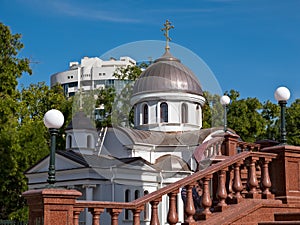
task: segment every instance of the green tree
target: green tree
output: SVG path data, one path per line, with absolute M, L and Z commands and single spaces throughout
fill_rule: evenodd
M 97 120 L 96 121 L 96 127 L 98 128 L 103 127 L 112 126 L 112 114 L 113 106 L 116 95 L 115 88 L 113 87 L 107 87 L 105 88 L 100 90 L 97 100 L 96 104 L 97 106 L 99 115 L 97 116 L 101 117 Z
M 140 63 L 142 64 L 131 66 L 133 65 L 129 65 L 125 67 L 121 67 L 116 70 L 113 76 L 118 79 L 123 80 L 127 80 L 134 81 L 138 79 L 144 69 L 145 69 L 150 65 L 146 63 Z
M 72 114 L 72 99 L 67 99 L 64 95 L 62 86 L 58 84 L 51 88 L 44 83 L 45 82 L 41 82 L 37 84 L 30 84 L 29 87 L 23 87 L 20 93 L 20 97 L 19 102 L 20 108 L 18 116 L 19 120 L 19 128 L 21 139 L 28 142 L 31 142 L 31 140 L 37 140 L 32 143 L 32 150 L 40 148 L 41 152 L 44 149 L 48 154 L 49 150 L 48 146 L 50 137 L 48 132 L 46 128 L 43 123 L 43 118 L 45 113 L 49 110 L 54 108 L 59 110 L 64 114 L 65 120 L 63 127 L 59 130 L 60 134 L 57 141 L 57 149 L 65 149 L 64 130 L 71 120 Z M 41 136 L 38 138 L 26 138 L 27 135 L 33 135 L 35 128 L 38 133 L 39 130 L 45 132 L 40 132 L 40 134 L 34 134 Z M 48 143 L 45 149 L 40 147 L 38 142 L 44 142 Z M 38 159 L 45 156 L 45 152 L 41 154 L 35 154 Z M 21 131 L 28 129 L 28 132 L 23 132 Z M 32 162 L 28 165 L 31 165 L 36 162 Z M 24 140 L 21 136 L 25 136 Z M 21 144 L 25 144 L 22 140 Z M 25 148 L 29 150 L 30 152 L 30 148 Z
M 262 117 L 266 120 L 266 131 L 264 136 L 261 136 L 261 139 L 278 140 L 279 140 L 279 113 L 280 109 L 278 105 L 273 103 L 272 102 L 268 100 L 263 105 L 263 107 L 261 113 Z
M 0 114 L 0 180 L 0 219 L 15 219 L 22 220 L 26 215 L 27 208 L 24 199 L 20 196 L 27 188 L 27 180 L 23 172 L 36 163 L 36 162 L 49 153 L 49 134 L 43 123 L 43 117 L 46 111 L 52 108 L 60 109 L 65 116 L 66 124 L 70 121 L 71 115 L 71 101 L 65 99 L 62 87 L 58 85 L 51 89 L 43 83 L 33 84 L 26 88 L 23 87 L 21 91 L 17 90 L 18 80 L 24 73 L 31 74 L 30 63 L 29 59 L 25 58 L 23 59 L 18 57 L 19 51 L 23 48 L 23 44 L 20 42 L 21 34 L 12 35 L 8 27 L 0 23 Z M 64 140 L 60 138 L 58 141 L 59 148 L 64 148 Z
M 98 96 L 101 91 L 102 90 L 96 90 L 84 91 L 80 90 L 82 91 L 76 93 L 76 95 L 72 96 L 73 105 L 72 112 L 74 116 L 78 111 L 83 111 L 86 116 L 92 121 L 95 121 L 95 112 L 97 112 L 98 105 L 97 104 L 97 100 Z
M 146 63 L 141 63 L 141 64 L 133 66 L 129 66 L 122 68 L 122 67 L 117 70 L 114 74 L 116 78 L 127 82 L 123 89 L 122 89 L 120 93 L 116 93 L 116 94 L 113 106 L 114 109 L 112 115 L 112 123 L 115 125 L 128 127 L 132 127 L 134 124 L 134 114 L 133 107 L 130 103 L 130 101 L 133 91 L 134 84 L 135 82 L 140 76 L 143 70 L 144 70 L 150 65 Z
M 219 126 L 223 125 L 224 111 L 224 110 L 221 104 L 220 103 L 220 96 L 216 94 L 209 94 L 211 93 L 205 91 L 204 94 L 206 101 L 203 107 L 203 128 L 208 128 L 212 127 Z
M 142 63 L 141 64 L 132 66 L 130 65 L 123 67 L 118 68 L 113 75 L 113 76 L 119 80 L 124 81 L 124 86 L 122 90 L 117 93 L 116 88 L 107 86 L 99 92 L 96 104 L 98 113 L 100 118 L 96 122 L 98 128 L 105 126 L 119 125 L 120 126 L 133 126 L 133 110 L 131 105 L 130 100 L 132 93 L 134 81 L 138 79 L 142 72 L 150 64 Z
M 288 144 L 300 146 L 300 99 L 297 99 L 287 108 L 286 113 L 286 124 L 287 136 L 287 140 Z
M 21 155 L 23 155 L 18 136 L 18 126 L 19 120 L 17 113 L 19 109 L 19 104 L 17 100 L 19 97 L 19 93 L 17 89 L 18 79 L 25 73 L 31 74 L 31 70 L 29 64 L 29 59 L 25 58 L 23 59 L 18 57 L 18 53 L 23 48 L 23 44 L 20 42 L 21 34 L 12 34 L 9 28 L 2 23 L 0 23 L 0 100 L 0 166 L 1 164 L 0 171 L 1 176 L 0 179 L 0 218 L 6 219 L 10 213 L 15 211 L 24 205 L 24 200 L 20 198 L 20 194 L 26 189 L 26 183 L 23 176 L 23 171 L 19 170 L 19 166 Z
M 253 98 L 239 99 L 239 92 L 232 90 L 227 94 L 231 99 L 231 103 L 228 107 L 228 112 L 227 116 L 228 120 L 228 127 L 234 129 L 241 138 L 245 141 L 249 142 L 253 142 L 264 137 L 266 132 L 265 128 L 267 124 L 265 118 L 261 115 L 262 105 L 257 98 Z

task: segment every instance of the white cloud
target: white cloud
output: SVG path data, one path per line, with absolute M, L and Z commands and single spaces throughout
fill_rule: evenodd
M 84 19 L 104 21 L 110 22 L 127 23 L 138 23 L 141 21 L 134 18 L 129 17 L 125 15 L 119 10 L 112 10 L 113 7 L 106 7 L 100 4 L 89 5 L 85 3 L 80 5 L 78 1 L 71 1 L 49 0 L 44 0 L 42 3 L 36 0 L 32 0 L 27 2 L 31 3 L 33 7 L 38 7 L 44 10 L 50 10 L 55 13 L 59 14 L 63 14 L 67 16 L 81 18 L 79 19 Z
M 218 9 L 212 8 L 170 8 L 166 9 L 152 9 L 148 10 L 148 12 L 161 13 L 193 13 L 208 13 L 216 11 Z

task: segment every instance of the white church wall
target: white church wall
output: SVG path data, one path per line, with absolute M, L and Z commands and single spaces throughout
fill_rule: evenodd
M 66 146 L 70 148 L 70 143 L 68 139 L 71 137 L 71 148 L 80 149 L 80 148 L 84 149 L 88 148 L 90 149 L 94 149 L 95 147 L 96 132 L 89 132 L 85 130 L 76 130 L 76 132 L 71 133 L 67 133 L 67 140 Z

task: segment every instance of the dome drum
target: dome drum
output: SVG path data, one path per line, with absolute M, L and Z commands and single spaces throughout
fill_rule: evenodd
M 205 102 L 205 100 L 201 86 L 197 78 L 192 71 L 182 64 L 179 59 L 172 56 L 167 49 L 163 56 L 157 60 L 144 71 L 142 73 L 140 77 L 135 83 L 133 89 L 133 93 L 130 101 L 134 108 L 135 122 L 134 120 L 135 128 L 143 130 L 151 130 L 167 132 L 172 132 L 194 130 L 199 130 L 202 126 L 202 107 Z

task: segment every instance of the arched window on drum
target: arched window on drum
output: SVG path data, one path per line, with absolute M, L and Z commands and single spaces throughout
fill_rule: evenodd
M 181 106 L 181 113 L 182 123 L 188 123 L 188 105 L 185 103 L 184 102 Z
M 160 116 L 162 124 L 164 122 L 166 122 L 167 124 L 168 120 L 168 104 L 165 102 L 164 102 L 160 104 Z

